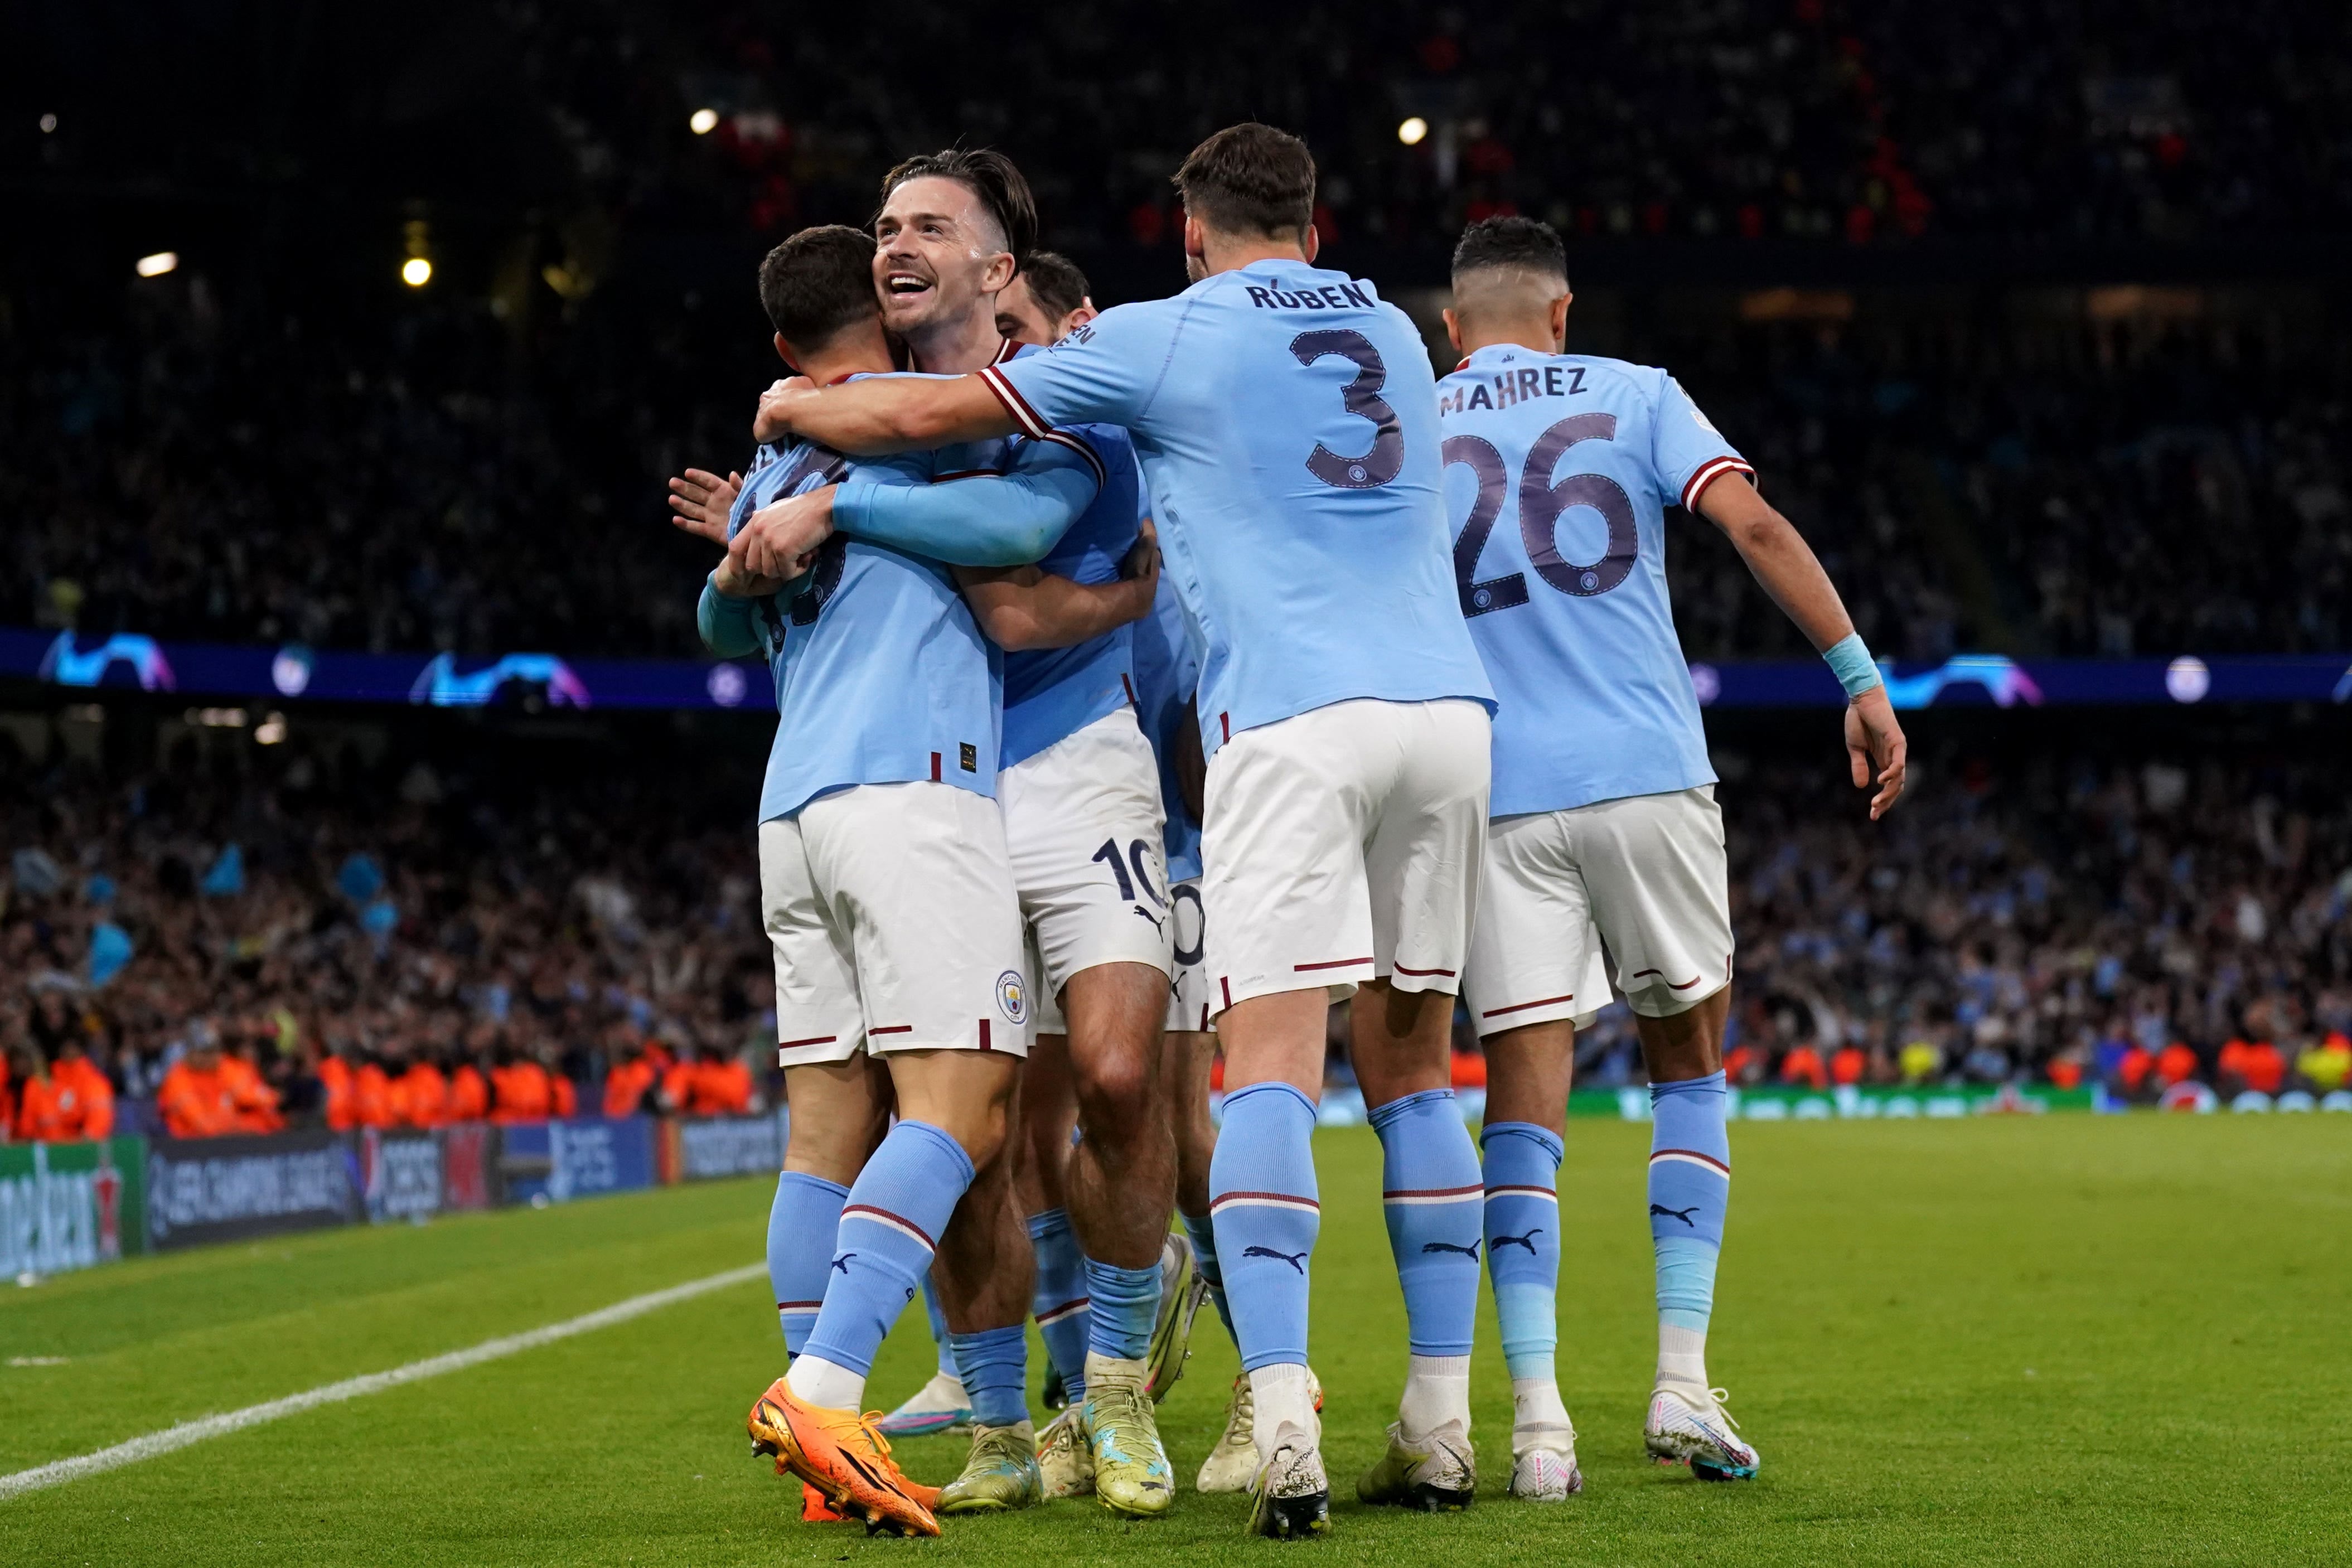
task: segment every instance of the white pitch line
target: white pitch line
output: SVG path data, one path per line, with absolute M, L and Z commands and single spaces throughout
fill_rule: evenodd
M 564 1339 L 617 1324 L 692 1298 L 766 1275 L 764 1263 L 732 1269 L 667 1289 L 634 1297 L 576 1318 L 373 1373 L 354 1377 L 259 1405 L 185 1422 L 82 1456 L 56 1461 L 0 1478 L 0 1501 L 159 1456 L 324 1405 L 348 1400 L 478 1365 Z

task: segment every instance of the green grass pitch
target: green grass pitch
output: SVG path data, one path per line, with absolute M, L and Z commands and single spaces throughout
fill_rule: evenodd
M 1028 1564 L 1202 1563 L 1244 1554 L 1349 1563 L 2312 1563 L 2352 1561 L 2352 1121 L 2334 1117 L 2052 1118 L 1735 1127 L 1738 1184 L 1709 1361 L 1765 1460 L 1756 1483 L 1711 1487 L 1644 1461 L 1638 1434 L 1653 1355 L 1641 1127 L 1580 1123 L 1569 1138 L 1560 1370 L 1589 1484 L 1584 1498 L 1548 1508 L 1507 1500 L 1508 1392 L 1489 1313 L 1475 1369 L 1482 1500 L 1462 1516 L 1404 1516 L 1357 1507 L 1351 1481 L 1376 1455 L 1403 1372 L 1402 1315 L 1377 1205 L 1378 1145 L 1363 1130 L 1320 1137 L 1325 1224 L 1315 1268 L 1315 1364 L 1329 1393 L 1325 1445 L 1336 1484 L 1332 1535 L 1295 1545 L 1244 1540 L 1241 1500 L 1192 1495 L 1189 1478 L 1214 1433 L 1235 1359 L 1220 1326 L 1204 1311 L 1191 1369 L 1160 1416 L 1185 1489 L 1170 1521 L 1124 1524 L 1087 1500 L 948 1526 L 941 1542 L 868 1542 L 855 1527 L 799 1524 L 796 1489 L 749 1456 L 742 1413 L 783 1362 L 772 1310 L 756 1284 L 438 1379 L 315 1411 L 0 1505 L 0 1563 L 816 1563 L 883 1558 Z M 376 1230 L 362 1228 L 131 1262 L 0 1294 L 0 1473 L 557 1320 L 757 1258 L 770 1186 L 758 1179 Z M 885 1348 L 872 1402 L 887 1405 L 926 1376 L 931 1352 L 918 1309 Z M 900 1447 L 913 1474 L 945 1480 L 961 1444 L 939 1437 Z

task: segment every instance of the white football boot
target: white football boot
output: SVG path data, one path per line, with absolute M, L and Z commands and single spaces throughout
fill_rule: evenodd
M 1752 1479 L 1761 1464 L 1756 1449 L 1738 1434 L 1737 1424 L 1721 1406 L 1727 1392 L 1662 1384 L 1654 1392 L 1644 1426 L 1644 1446 L 1648 1452 L 1662 1461 L 1688 1464 L 1698 1479 L 1734 1480 Z
M 1581 1492 L 1585 1484 L 1575 1456 L 1575 1432 L 1572 1422 L 1544 1422 L 1515 1426 L 1512 1435 L 1514 1467 L 1508 1490 L 1510 1496 L 1530 1501 L 1557 1502 Z
M 1398 1506 L 1426 1512 L 1462 1510 L 1472 1503 L 1475 1489 L 1475 1455 L 1465 1422 L 1457 1418 L 1444 1422 L 1420 1437 L 1407 1440 L 1399 1423 L 1388 1427 L 1388 1448 L 1382 1458 L 1359 1479 L 1358 1499 L 1367 1504 Z
M 1223 1430 L 1201 1467 L 1196 1479 L 1196 1489 L 1204 1494 L 1238 1494 L 1250 1491 L 1261 1463 L 1255 1441 L 1254 1399 L 1248 1374 L 1237 1374 L 1228 1404 L 1227 1416 Z M 1310 1369 L 1308 1374 L 1313 1406 L 1319 1412 L 1324 1394 Z

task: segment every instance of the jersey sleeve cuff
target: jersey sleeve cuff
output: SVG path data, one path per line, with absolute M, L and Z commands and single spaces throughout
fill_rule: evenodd
M 1052 427 L 1040 417 L 1025 398 L 1005 377 L 1001 365 L 990 365 L 978 373 L 983 383 L 997 398 L 1023 433 L 1034 439 L 1046 439 Z
M 1696 512 L 1698 502 L 1707 487 L 1725 474 L 1736 472 L 1753 477 L 1755 469 L 1743 459 L 1736 456 L 1727 455 L 1710 460 L 1700 467 L 1685 484 L 1681 491 L 1680 503 L 1685 510 Z

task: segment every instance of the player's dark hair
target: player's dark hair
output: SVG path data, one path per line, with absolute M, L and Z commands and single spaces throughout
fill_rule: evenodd
M 764 257 L 759 270 L 759 297 L 775 331 L 797 346 L 823 345 L 843 330 L 879 312 L 872 268 L 876 245 L 871 235 L 845 226 L 833 225 L 802 229 L 778 245 Z
M 1548 224 L 1520 215 L 1490 216 L 1468 226 L 1457 245 L 1452 259 L 1452 276 L 1457 279 L 1475 271 L 1497 268 L 1522 270 L 1567 281 L 1564 244 L 1559 235 Z
M 1210 136 L 1189 154 L 1172 178 L 1188 213 L 1219 232 L 1244 237 L 1301 238 L 1312 225 L 1317 182 L 1315 161 L 1303 141 L 1280 130 L 1255 121 L 1233 125 Z
M 1077 265 L 1058 252 L 1040 249 L 1032 255 L 1023 268 L 1031 293 L 1051 321 L 1057 321 L 1083 305 L 1090 293 L 1089 282 Z
M 1007 156 L 992 149 L 951 149 L 908 158 L 890 170 L 881 184 L 881 203 L 886 204 L 898 186 L 913 179 L 934 177 L 955 181 L 971 191 L 999 226 L 1018 270 L 1026 270 L 1035 247 L 1039 222 L 1034 198 L 1027 180 Z

